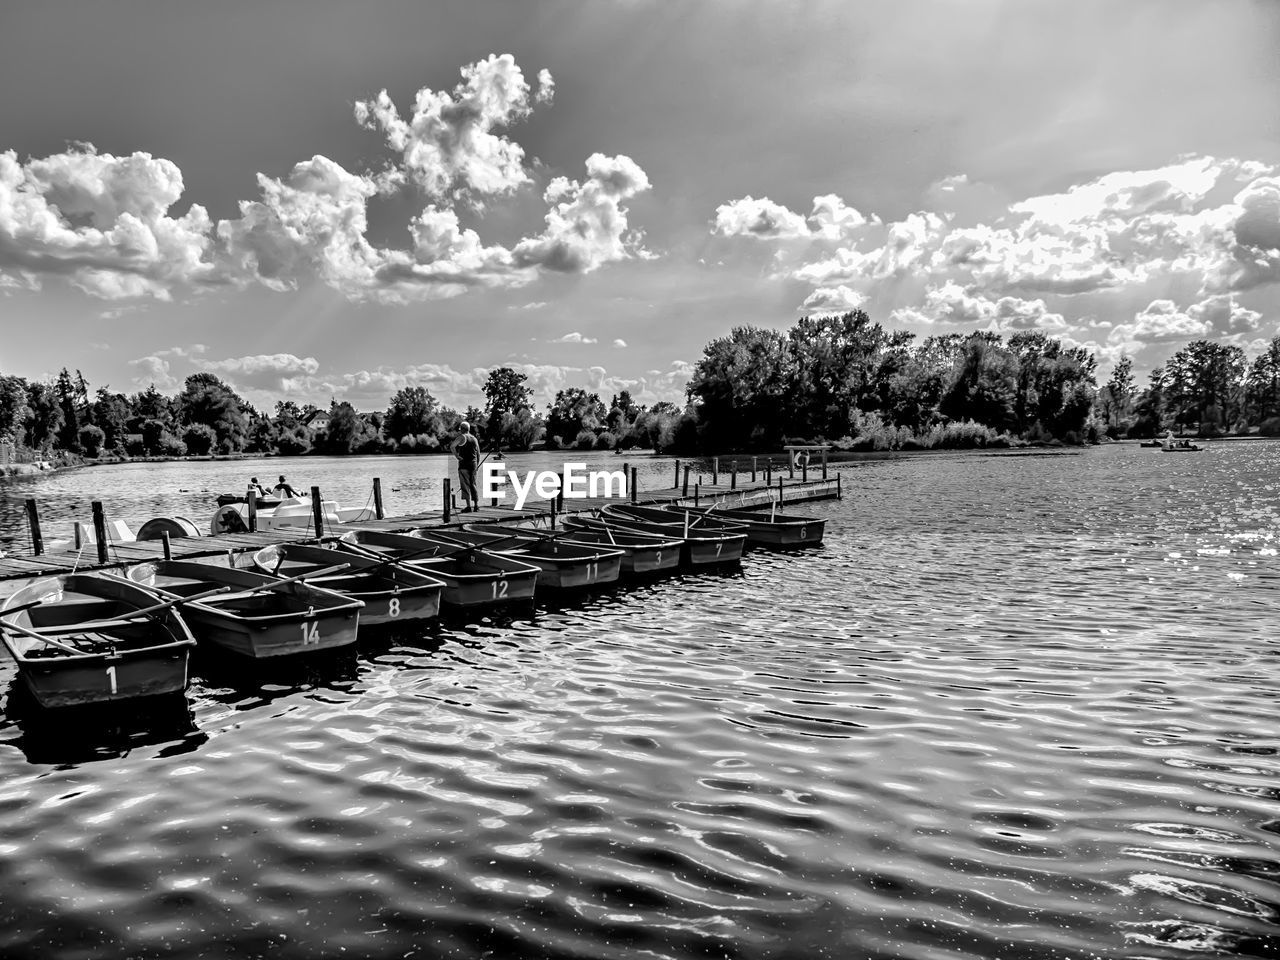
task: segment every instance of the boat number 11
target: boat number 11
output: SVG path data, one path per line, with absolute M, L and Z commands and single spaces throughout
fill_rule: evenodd
M 302 643 L 305 645 L 311 645 L 318 644 L 320 640 L 319 626 L 317 621 L 313 621 L 309 623 L 305 622 L 300 625 L 302 633 Z

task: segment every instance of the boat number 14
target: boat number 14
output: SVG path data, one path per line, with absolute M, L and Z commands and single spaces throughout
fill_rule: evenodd
M 319 626 L 317 621 L 312 621 L 309 623 L 305 622 L 300 625 L 302 633 L 302 643 L 305 645 L 314 645 L 319 643 L 320 639 Z

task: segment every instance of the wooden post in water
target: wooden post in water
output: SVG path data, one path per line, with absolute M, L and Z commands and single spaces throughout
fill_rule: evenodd
M 257 531 L 257 495 L 255 486 L 250 486 L 247 491 L 247 508 L 248 530 L 252 533 Z
M 766 486 L 770 485 L 772 481 L 771 471 L 772 467 L 772 460 L 771 456 L 766 458 L 765 462 L 764 475 L 765 473 L 764 479 Z
M 373 480 L 373 492 L 375 515 L 376 520 L 383 520 L 385 515 L 382 494 L 381 483 L 380 478 L 376 477 Z
M 699 506 L 699 498 L 700 482 L 696 482 L 694 489 L 694 496 L 695 506 Z
M 564 507 L 564 475 L 562 471 L 558 476 L 559 481 L 555 498 L 558 510 L 563 511 Z
M 37 500 L 33 498 L 27 498 L 25 502 L 32 543 L 33 556 L 41 556 L 44 552 L 44 547 L 38 512 Z
M 784 491 L 783 477 L 778 477 L 778 504 L 782 505 L 784 498 Z
M 91 505 L 99 565 L 105 565 L 109 562 L 107 536 L 104 511 L 102 501 L 93 501 Z
M 449 523 L 451 516 L 451 500 L 452 496 L 451 485 L 451 478 L 446 477 L 443 481 L 443 513 L 442 518 L 444 523 Z
M 794 479 L 795 454 L 792 450 L 788 455 L 788 463 L 789 479 Z
M 679 459 L 676 459 L 675 464 L 675 479 L 673 485 L 673 489 L 679 488 L 680 484 L 680 467 L 681 465 Z
M 752 458 L 751 475 L 751 479 L 753 483 L 757 481 L 757 456 L 753 455 Z
M 836 474 L 837 490 L 837 499 L 842 499 L 841 479 L 841 475 L 838 471 Z
M 736 490 L 737 461 L 736 459 L 731 461 L 731 471 L 730 490 Z
M 689 490 L 690 466 L 685 463 L 684 468 L 683 484 L 681 496 L 686 497 L 688 496 Z
M 161 538 L 162 542 L 164 560 L 169 562 L 172 558 L 172 550 L 169 532 L 164 531 Z
M 556 509 L 554 497 L 550 502 L 549 515 L 549 521 L 550 529 L 554 532 L 556 524 Z
M 822 451 L 822 478 L 824 481 L 828 479 L 827 470 L 827 449 L 824 447 Z
M 713 486 L 718 486 L 718 480 L 719 464 L 718 457 L 713 457 L 712 461 L 713 481 Z
M 622 469 L 624 477 L 624 486 L 629 486 L 631 483 L 632 472 L 628 463 L 624 461 Z M 632 502 L 634 502 L 634 495 L 632 492 L 631 497 Z M 608 488 L 607 483 L 605 489 L 607 496 Z
M 630 470 L 630 499 L 633 504 L 637 503 L 638 491 L 638 468 L 632 467 Z
M 316 539 L 323 538 L 323 509 L 320 488 L 317 486 L 312 486 L 311 491 L 313 518 Z
M 802 462 L 802 481 L 807 483 L 807 475 L 808 457 L 807 452 L 805 458 Z

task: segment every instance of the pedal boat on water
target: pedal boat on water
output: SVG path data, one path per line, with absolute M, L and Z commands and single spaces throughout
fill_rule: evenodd
M 555 532 L 518 525 L 468 524 L 465 529 L 483 533 L 521 535 L 530 540 L 548 540 L 598 549 L 621 551 L 620 576 L 640 576 L 678 568 L 683 544 L 681 540 L 611 529 L 593 530 L 571 525 L 568 517 L 563 530 Z
M 420 570 L 395 562 L 394 558 L 377 559 L 327 547 L 289 543 L 269 545 L 253 555 L 254 566 L 263 573 L 290 578 L 299 577 L 307 584 L 336 592 L 348 598 L 364 602 L 359 621 L 364 626 L 382 626 L 406 621 L 428 619 L 438 615 L 444 582 Z M 345 564 L 346 569 L 336 571 L 331 568 Z
M 562 590 L 587 588 L 616 582 L 620 576 L 622 556 L 621 550 L 574 544 L 556 540 L 533 538 L 521 532 L 490 533 L 464 529 L 441 530 L 433 528 L 414 530 L 414 537 L 448 546 L 470 546 L 492 554 L 502 555 L 536 567 L 540 570 L 538 585 L 545 589 Z
M 679 517 L 690 511 L 698 515 L 723 519 L 731 523 L 742 526 L 747 535 L 748 545 L 776 549 L 785 549 L 818 546 L 822 542 L 825 526 L 825 518 L 777 513 L 775 505 L 758 509 L 727 509 L 716 506 L 704 508 L 693 508 L 670 506 L 663 508 Z
M 181 692 L 187 687 L 189 652 L 196 642 L 175 603 L 158 602 L 154 594 L 126 580 L 89 574 L 69 574 L 34 581 L 5 599 L 0 609 L 0 630 L 4 644 L 17 664 L 18 674 L 39 705 L 53 707 L 106 703 Z
M 599 519 L 604 528 L 622 529 L 680 539 L 684 544 L 682 558 L 686 563 L 695 566 L 739 562 L 748 537 L 742 525 L 706 518 L 699 514 L 678 515 L 654 508 L 625 505 L 610 505 L 602 509 Z
M 442 601 L 447 607 L 470 608 L 497 603 L 533 600 L 540 572 L 539 568 L 504 555 L 488 553 L 482 550 L 427 541 L 415 535 L 362 530 L 347 532 L 338 543 L 339 549 L 394 558 L 402 565 L 421 571 L 444 583 Z
M 183 614 L 196 639 L 251 658 L 279 657 L 347 646 L 356 643 L 363 601 L 301 581 L 288 581 L 252 570 L 192 561 L 152 561 L 128 568 L 125 577 L 155 593 L 162 600 L 204 592 L 211 587 L 226 586 L 233 591 L 184 605 Z

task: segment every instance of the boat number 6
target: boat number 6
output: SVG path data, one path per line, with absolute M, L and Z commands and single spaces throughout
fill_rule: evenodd
M 400 614 L 400 601 L 398 597 L 393 597 L 389 603 L 389 615 L 392 617 L 398 617 Z
M 807 533 L 807 526 L 801 526 L 799 533 L 799 537 L 801 540 L 806 539 Z
M 507 597 L 508 584 L 505 579 L 500 579 L 493 582 L 493 595 L 494 599 L 501 599 Z
M 303 637 L 302 642 L 305 645 L 319 644 L 320 637 L 317 620 L 309 623 L 304 622 L 300 625 Z

